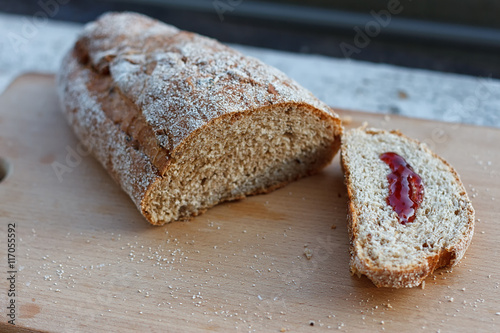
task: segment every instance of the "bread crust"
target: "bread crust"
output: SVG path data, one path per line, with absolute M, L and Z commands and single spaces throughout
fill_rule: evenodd
M 354 204 L 354 195 L 352 190 L 353 186 L 347 158 L 345 145 L 341 145 L 340 163 L 344 174 L 348 197 L 348 217 L 347 219 L 350 242 L 350 255 L 351 253 L 350 266 L 351 274 L 360 276 L 365 275 L 378 287 L 388 287 L 397 288 L 414 287 L 420 285 L 425 278 L 434 272 L 438 268 L 455 266 L 461 260 L 471 242 L 474 231 L 475 213 L 464 187 L 457 172 L 449 163 L 416 140 L 408 137 L 397 130 L 389 131 L 373 129 L 366 129 L 362 128 L 366 133 L 371 135 L 378 134 L 393 134 L 421 146 L 425 151 L 441 161 L 449 168 L 461 190 L 460 195 L 464 198 L 467 203 L 468 218 L 466 234 L 449 247 L 441 249 L 437 254 L 428 256 L 421 265 L 414 265 L 405 269 L 389 269 L 376 267 L 365 258 L 359 255 L 359 250 L 355 244 L 358 233 L 358 226 L 359 222 L 357 209 Z
M 154 223 L 146 213 L 146 195 L 169 170 L 172 161 L 183 152 L 188 143 L 201 131 L 228 117 L 248 117 L 253 112 L 278 106 L 299 106 L 307 110 L 310 114 L 330 123 L 333 129 L 331 156 L 327 156 L 323 167 L 327 165 L 339 149 L 342 130 L 340 119 L 330 108 L 281 72 L 255 59 L 242 54 L 209 38 L 186 32 L 136 13 L 108 13 L 86 26 L 75 45 L 64 58 L 58 76 L 58 86 L 62 107 L 74 132 L 130 197 L 149 222 Z M 285 185 L 287 182 L 259 192 L 268 192 Z

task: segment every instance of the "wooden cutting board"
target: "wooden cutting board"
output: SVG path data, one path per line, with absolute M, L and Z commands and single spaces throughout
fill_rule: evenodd
M 272 193 L 218 206 L 189 222 L 153 227 L 145 221 L 128 198 L 93 158 L 82 153 L 77 140 L 59 111 L 53 76 L 25 75 L 16 80 L 0 98 L 0 175 L 6 176 L 0 184 L 0 309 L 0 332 L 13 327 L 7 324 L 9 299 L 15 298 L 16 328 L 53 332 L 141 331 L 150 332 L 194 332 L 230 330 L 278 332 L 311 331 L 322 329 L 389 331 L 423 330 L 436 332 L 475 331 L 500 331 L 500 225 L 498 219 L 500 199 L 499 155 L 500 130 L 356 112 L 340 111 L 342 116 L 351 120 L 350 126 L 358 126 L 365 121 L 376 128 L 397 129 L 428 144 L 459 170 L 477 213 L 476 232 L 465 259 L 452 273 L 442 270 L 426 280 L 425 288 L 397 290 L 376 287 L 366 278 L 351 277 L 348 270 L 348 237 L 346 229 L 346 194 L 338 158 L 320 174 L 304 179 Z M 7 245 L 8 233 L 15 233 L 15 264 L 8 268 Z M 10 284 L 8 271 L 15 271 L 15 297 L 7 297 Z M 15 232 L 8 231 L 8 224 L 15 224 Z M 309 261 L 303 253 L 313 251 Z

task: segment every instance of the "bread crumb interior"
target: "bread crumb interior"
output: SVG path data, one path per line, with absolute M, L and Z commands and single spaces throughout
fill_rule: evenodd
M 174 155 L 168 170 L 162 180 L 155 183 L 145 199 L 145 213 L 149 214 L 154 224 L 161 224 L 175 220 L 189 218 L 221 202 L 238 199 L 251 194 L 263 193 L 316 171 L 328 163 L 336 152 L 338 141 L 332 122 L 323 120 L 307 106 L 293 105 L 265 107 L 243 114 L 232 114 L 217 119 L 193 134 L 181 150 L 181 155 Z

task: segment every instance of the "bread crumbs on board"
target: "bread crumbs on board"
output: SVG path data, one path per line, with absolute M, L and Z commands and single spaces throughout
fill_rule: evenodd
M 305 246 L 304 253 L 305 257 L 309 260 L 312 258 L 313 252 L 310 248 L 306 247 Z

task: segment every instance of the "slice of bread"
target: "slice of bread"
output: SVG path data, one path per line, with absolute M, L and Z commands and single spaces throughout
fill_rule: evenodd
M 447 162 L 429 150 L 426 146 L 395 131 L 390 132 L 382 130 L 361 128 L 348 131 L 342 138 L 341 153 L 341 162 L 344 172 L 349 201 L 348 224 L 350 239 L 351 260 L 350 265 L 352 274 L 365 275 L 378 287 L 412 287 L 420 285 L 423 280 L 436 269 L 445 266 L 454 266 L 462 258 L 471 241 L 474 228 L 474 210 L 457 173 Z M 402 223 L 401 219 L 392 206 L 388 204 L 389 186 L 388 176 L 392 169 L 379 157 L 386 152 L 393 152 L 404 158 L 406 161 L 421 178 L 424 189 L 423 198 L 419 206 L 415 211 L 413 222 Z

